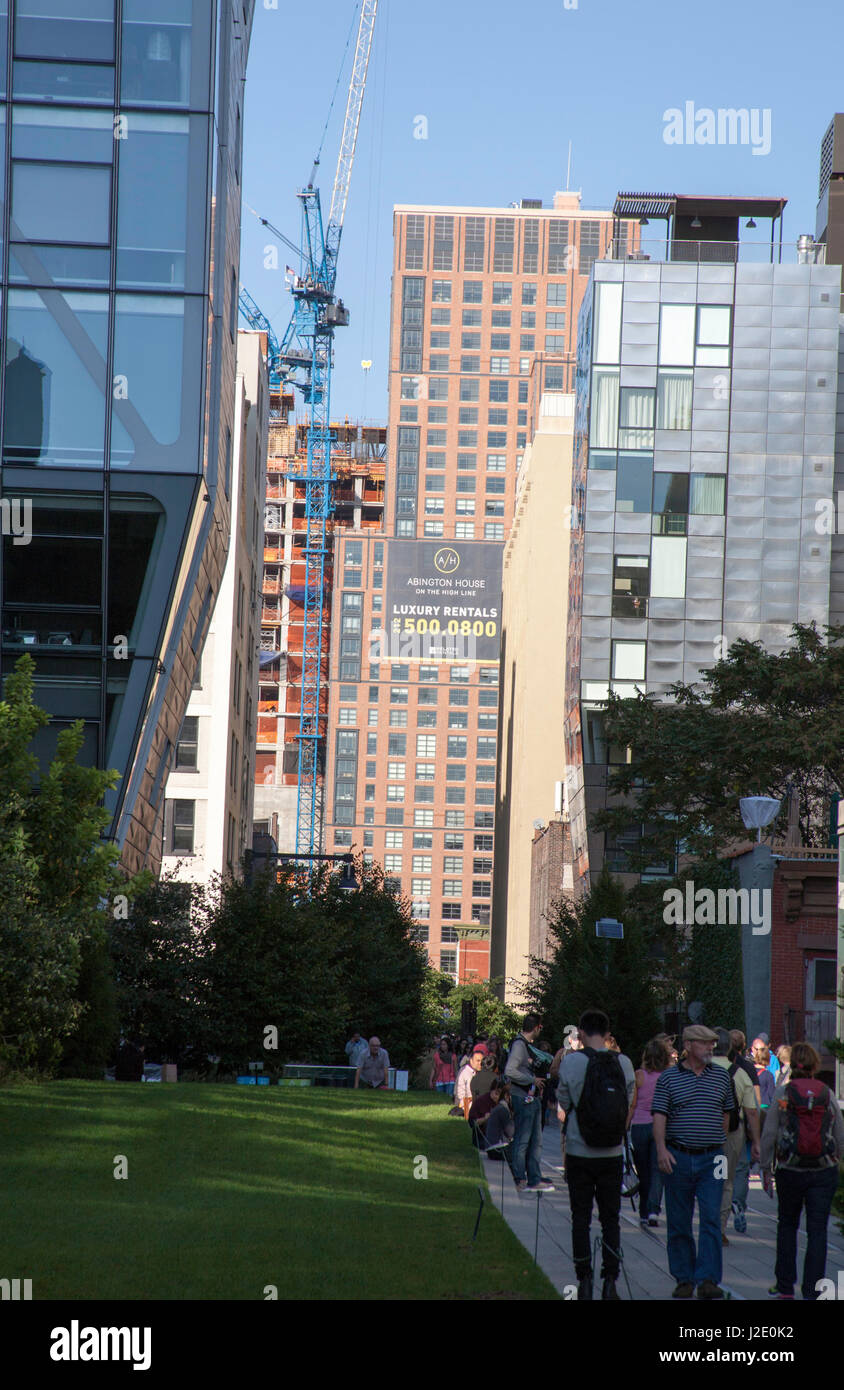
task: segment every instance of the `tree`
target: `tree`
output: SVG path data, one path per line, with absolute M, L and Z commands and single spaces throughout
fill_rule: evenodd
M 104 793 L 116 784 L 117 773 L 82 766 L 76 761 L 83 741 L 81 720 L 59 733 L 55 757 L 39 781 L 37 760 L 29 747 L 38 731 L 49 723 L 49 716 L 34 703 L 34 664 L 29 654 L 23 655 L 6 681 L 4 698 L 0 703 L 0 1004 L 0 1064 L 49 1068 L 57 1062 L 64 1042 L 93 1004 L 77 993 L 84 952 L 90 968 L 106 930 L 104 908 L 118 892 L 132 892 L 117 867 L 118 851 L 102 839 L 110 818 L 103 805 Z
M 549 934 L 556 943 L 550 960 L 531 959 L 532 973 L 526 990 L 532 1009 L 542 1018 L 545 1033 L 559 1047 L 567 1024 L 576 1023 L 587 1008 L 600 1008 L 609 1015 L 611 1030 L 627 1054 L 637 1056 L 645 1042 L 660 1029 L 648 951 L 647 936 L 620 883 L 613 878 L 605 864 L 592 890 L 576 904 L 562 898 L 549 922 Z M 616 918 L 624 923 L 624 937 L 622 941 L 601 939 L 595 935 L 595 922 L 602 917 Z
M 708 1027 L 745 1028 L 745 1010 L 742 957 L 741 927 L 727 922 L 693 924 L 691 930 L 687 992 L 687 1001 L 699 1001 L 703 1006 L 703 1021 Z M 679 886 L 683 886 L 686 878 L 693 879 L 695 890 L 708 887 L 717 893 L 718 889 L 738 887 L 738 879 L 729 862 L 724 860 L 708 860 L 697 863 L 679 878 Z
M 116 1008 L 123 1033 L 143 1038 L 149 1059 L 186 1065 L 204 1058 L 202 1047 L 205 1027 L 201 1004 L 206 948 L 197 910 L 204 896 L 204 889 L 175 880 L 171 874 L 154 883 L 134 898 L 129 918 L 112 922 L 109 945 L 116 983 Z
M 612 769 L 608 790 L 618 802 L 595 815 L 593 828 L 618 833 L 635 823 L 644 827 L 640 849 L 629 856 L 629 870 L 639 872 L 656 860 L 673 861 L 679 844 L 694 859 L 715 859 L 742 837 L 739 797 L 756 793 L 785 798 L 790 787 L 795 792 L 803 844 L 827 844 L 831 796 L 844 790 L 844 626 L 826 627 L 823 637 L 812 623 L 792 627 L 792 645 L 779 655 L 766 652 L 760 643 L 740 639 L 696 684 L 671 686 L 667 702 L 646 694 L 631 700 L 610 696 L 605 717 L 607 741 L 630 749 L 630 760 Z

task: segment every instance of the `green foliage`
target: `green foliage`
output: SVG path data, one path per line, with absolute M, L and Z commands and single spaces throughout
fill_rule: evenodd
M 736 924 L 696 924 L 691 927 L 687 1000 L 701 1002 L 704 1006 L 703 1022 L 709 1027 L 744 1028 L 744 997 L 741 940 L 741 927 Z M 738 887 L 738 879 L 728 861 L 709 860 L 698 863 L 677 881 L 682 889 L 687 877 L 693 880 L 695 889 L 708 888 L 714 890 Z
M 713 859 L 743 836 L 739 797 L 758 793 L 785 799 L 789 784 L 796 793 L 802 842 L 808 846 L 828 843 L 830 798 L 844 789 L 844 626 L 828 627 L 822 636 L 813 624 L 793 626 L 791 646 L 779 655 L 767 653 L 760 644 L 741 639 L 730 647 L 728 655 L 702 674 L 701 684 L 671 686 L 669 702 L 647 694 L 633 699 L 609 698 L 606 715 L 606 740 L 632 749 L 631 761 L 612 769 L 610 792 L 625 799 L 594 817 L 594 829 L 619 832 L 635 821 L 646 826 L 639 857 L 630 859 L 630 871 L 639 872 L 650 862 L 673 859 L 678 840 L 693 858 Z
M 117 865 L 117 850 L 101 840 L 109 817 L 102 804 L 105 791 L 114 786 L 118 774 L 80 766 L 76 761 L 83 737 L 80 721 L 59 733 L 56 754 L 48 770 L 38 779 L 38 764 L 29 746 L 37 732 L 49 722 L 49 716 L 34 703 L 34 662 L 26 653 L 6 680 L 0 715 L 0 1068 L 51 1068 L 60 1057 L 63 1044 L 93 1004 L 77 991 L 84 953 L 90 948 L 85 967 L 91 966 L 104 930 L 102 905 L 120 891 L 128 891 Z
M 135 897 L 129 920 L 116 919 L 110 927 L 109 946 L 115 976 L 117 1013 L 124 1034 L 143 1037 L 150 1058 L 182 1064 L 196 1060 L 190 1055 L 202 1042 L 202 1019 L 198 1005 L 199 992 L 204 982 L 204 942 L 192 910 L 193 886 L 175 881 L 171 874 L 152 884 Z
M 220 1056 L 223 1071 L 242 1069 L 248 1061 L 263 1060 L 268 1071 L 280 1069 L 285 1062 L 338 1062 L 344 1059 L 343 1047 L 352 1025 L 370 1035 L 378 1032 L 396 1067 L 414 1066 L 428 1036 L 422 997 L 426 971 L 425 950 L 412 938 L 408 907 L 385 889 L 380 871 L 361 862 L 356 867 L 358 891 L 343 892 L 336 875 L 317 873 L 306 893 L 307 883 L 293 874 L 279 882 L 268 873 L 251 883 L 225 880 L 205 888 L 163 881 L 136 897 L 129 921 L 116 923 L 110 933 L 123 1029 L 144 1039 L 149 1057 L 202 1068 L 208 1055 Z M 277 1029 L 277 1047 L 265 1047 L 269 1027 Z
M 450 1011 L 446 1021 L 449 1032 L 459 1032 L 461 1028 L 462 1005 L 466 1001 L 475 1007 L 476 1032 L 499 1037 L 503 1047 L 520 1029 L 524 1015 L 502 1001 L 496 992 L 502 980 L 475 981 L 456 985 L 448 975 L 439 977 L 446 981 L 449 987 L 443 1002 Z M 434 1031 L 443 1026 L 442 1010 L 441 1008 Z M 430 971 L 434 976 L 441 973 Z
M 76 993 L 82 1009 L 74 1030 L 66 1040 L 57 1070 L 60 1076 L 99 1080 L 112 1059 L 118 1043 L 118 1018 L 115 986 L 106 936 L 103 931 L 98 938 L 90 937 L 83 941 L 80 952 L 80 969 Z
M 563 898 L 549 924 L 550 939 L 556 943 L 549 961 L 532 958 L 532 974 L 526 990 L 531 1007 L 543 1020 L 543 1030 L 555 1046 L 561 1045 L 566 1024 L 575 1023 L 586 1008 L 600 1008 L 609 1015 L 611 1030 L 627 1054 L 637 1063 L 642 1047 L 661 1028 L 652 978 L 647 934 L 622 887 L 605 866 L 591 891 L 576 905 Z M 595 922 L 602 917 L 616 918 L 624 923 L 624 939 L 620 941 L 600 939 L 595 936 Z

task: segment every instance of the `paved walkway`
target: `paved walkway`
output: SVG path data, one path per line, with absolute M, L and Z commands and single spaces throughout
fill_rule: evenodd
M 572 1298 L 577 1284 L 571 1252 L 571 1224 L 567 1185 L 560 1171 L 559 1125 L 552 1119 L 543 1132 L 542 1172 L 555 1183 L 555 1191 L 541 1194 L 517 1194 L 508 1165 L 478 1155 L 489 1185 L 491 1198 L 523 1245 L 529 1250 L 559 1292 Z M 775 1260 L 777 1203 L 764 1194 L 759 1176 L 752 1175 L 748 1211 L 748 1233 L 736 1235 L 731 1218 L 727 1230 L 730 1246 L 724 1249 L 722 1287 L 736 1300 L 768 1300 L 767 1290 L 773 1282 Z M 637 1300 L 670 1299 L 675 1284 L 668 1271 L 664 1214 L 659 1227 L 642 1231 L 637 1214 L 628 1199 L 622 1202 L 622 1251 L 624 1268 L 617 1285 L 621 1297 Z M 844 1268 L 844 1241 L 834 1216 L 830 1222 L 826 1276 L 834 1280 Z M 798 1252 L 798 1287 L 806 1238 L 801 1227 Z M 591 1234 L 592 1242 L 601 1230 L 593 1207 Z

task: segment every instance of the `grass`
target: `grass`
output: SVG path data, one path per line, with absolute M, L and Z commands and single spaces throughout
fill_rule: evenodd
M 478 1205 L 479 1165 L 463 1124 L 425 1094 L 355 1094 L 340 1090 L 287 1090 L 193 1084 L 133 1086 L 74 1081 L 0 1090 L 0 1165 L 6 1197 L 0 1240 L 0 1277 L 32 1278 L 33 1299 L 263 1299 L 266 1285 L 276 1285 L 279 1299 L 544 1299 L 558 1296 L 490 1202 L 486 1203 L 474 1249 L 471 1240 Z M 428 1179 L 414 1178 L 418 1155 L 427 1158 Z M 126 1158 L 128 1178 L 114 1178 L 117 1154 Z

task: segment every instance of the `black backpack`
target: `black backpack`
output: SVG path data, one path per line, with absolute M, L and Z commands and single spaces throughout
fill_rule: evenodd
M 576 1110 L 579 1130 L 584 1142 L 591 1148 L 608 1148 L 620 1145 L 626 1132 L 629 1106 L 626 1079 L 617 1054 L 612 1051 L 583 1048 L 588 1061 L 580 1098 Z

